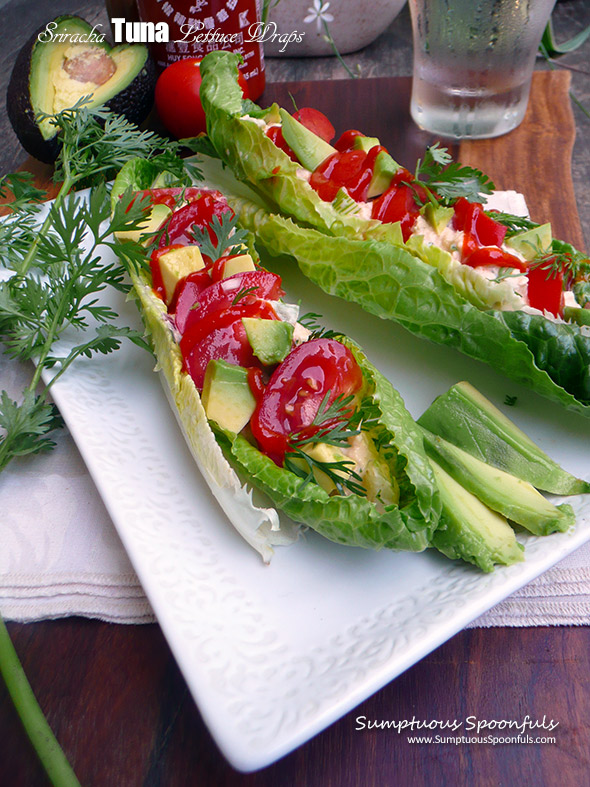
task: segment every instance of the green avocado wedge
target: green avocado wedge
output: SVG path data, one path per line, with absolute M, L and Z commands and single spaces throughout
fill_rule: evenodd
M 495 284 L 476 275 L 469 266 L 451 263 L 449 254 L 432 254 L 400 241 L 398 224 L 388 225 L 353 214 L 339 214 L 333 203 L 323 202 L 298 173 L 298 166 L 266 136 L 260 122 L 265 112 L 242 100 L 236 77 L 237 60 L 226 52 L 208 54 L 201 66 L 203 81 L 201 94 L 211 140 L 221 159 L 231 168 L 238 180 L 250 183 L 252 199 L 230 201 L 244 223 L 272 255 L 286 254 L 295 259 L 303 273 L 326 292 L 356 303 L 372 314 L 396 321 L 417 335 L 451 347 L 490 366 L 566 408 L 590 416 L 590 335 L 576 323 L 553 322 L 538 314 L 505 310 L 507 282 Z M 261 196 L 273 207 L 260 210 L 256 197 Z

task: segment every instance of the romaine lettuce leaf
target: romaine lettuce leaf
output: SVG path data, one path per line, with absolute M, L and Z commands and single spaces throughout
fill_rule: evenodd
M 316 230 L 300 227 L 290 220 L 267 212 L 252 202 L 230 198 L 230 203 L 238 213 L 242 225 L 255 232 L 259 240 L 271 254 L 293 257 L 304 274 L 326 292 L 358 304 L 367 311 L 382 318 L 395 320 L 412 332 L 438 343 L 454 347 L 470 357 L 484 361 L 516 381 L 529 385 L 534 391 L 590 417 L 590 394 L 588 387 L 590 340 L 573 327 L 518 312 L 480 311 L 467 302 L 437 271 L 402 248 L 378 241 L 362 241 L 324 235 Z
M 384 548 L 408 551 L 421 551 L 429 546 L 440 516 L 440 501 L 431 466 L 425 454 L 421 433 L 406 409 L 400 396 L 391 385 L 370 363 L 355 343 L 343 337 L 338 337 L 353 353 L 363 372 L 365 382 L 372 394 L 372 399 L 381 412 L 379 430 L 385 430 L 388 444 L 398 455 L 390 464 L 400 488 L 400 504 L 380 508 L 363 497 L 355 495 L 331 496 L 315 483 L 303 484 L 300 478 L 280 467 L 259 451 L 242 436 L 218 429 L 220 442 L 231 462 L 235 463 L 237 470 L 265 493 L 275 505 L 296 521 L 303 522 L 322 535 L 340 544 L 376 549 Z
M 226 52 L 208 54 L 201 66 L 203 81 L 201 93 L 211 139 L 219 155 L 233 170 L 238 179 L 248 181 L 256 193 L 265 195 L 284 213 L 294 218 L 301 226 L 256 211 L 242 201 L 233 206 L 242 212 L 242 222 L 256 233 L 271 253 L 295 256 L 303 272 L 327 292 L 357 303 L 371 313 L 399 322 L 414 333 L 455 348 L 475 359 L 484 361 L 506 375 L 533 388 L 538 393 L 590 417 L 590 339 L 578 325 L 553 323 L 539 315 L 497 310 L 502 287 L 474 281 L 467 271 L 456 272 L 446 259 L 425 248 L 413 248 L 413 257 L 398 237 L 388 236 L 386 226 L 374 221 L 339 215 L 330 204 L 320 200 L 305 180 L 297 176 L 297 165 L 267 138 L 259 123 L 243 118 L 243 105 L 237 81 L 237 57 Z M 565 247 L 564 242 L 553 241 L 554 247 Z M 506 299 L 501 305 L 517 306 Z M 385 240 L 389 243 L 373 243 L 369 240 Z M 341 236 L 341 241 L 329 236 Z

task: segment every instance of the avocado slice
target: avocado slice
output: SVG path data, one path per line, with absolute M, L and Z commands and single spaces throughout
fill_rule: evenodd
M 446 393 L 439 396 L 416 422 L 423 427 L 477 458 L 531 484 L 538 489 L 562 495 L 590 493 L 590 483 L 577 478 L 563 469 L 554 461 L 507 417 L 468 382 L 463 381 L 452 386 Z
M 127 44 L 112 47 L 106 42 L 77 43 L 74 36 L 90 36 L 93 27 L 79 16 L 67 15 L 54 19 L 53 40 L 45 41 L 38 36 L 46 31 L 45 26 L 36 31 L 20 51 L 14 65 L 7 92 L 7 112 L 13 128 L 25 150 L 39 160 L 50 163 L 56 158 L 60 148 L 56 127 L 48 120 L 37 121 L 37 113 L 52 115 L 75 104 L 82 97 L 91 95 L 88 106 L 105 106 L 114 112 L 124 115 L 130 121 L 139 125 L 147 116 L 153 105 L 156 76 L 154 64 L 145 45 Z
M 526 260 L 530 261 L 541 254 L 550 251 L 552 243 L 552 230 L 550 222 L 514 235 L 506 240 L 506 244 L 521 254 Z
M 354 139 L 353 146 L 353 150 L 361 150 L 365 152 L 369 152 L 372 148 L 380 144 L 379 138 L 374 137 L 370 137 L 358 134 Z
M 131 240 L 137 242 L 141 242 L 143 236 L 156 232 L 162 225 L 167 218 L 171 215 L 172 211 L 169 207 L 163 204 L 156 204 L 151 209 L 149 216 L 139 224 L 138 229 L 134 230 L 128 230 L 117 232 L 116 236 L 118 240 Z M 144 246 L 152 239 L 149 236 L 144 242 Z
M 564 309 L 564 319 L 582 326 L 590 326 L 590 309 L 586 308 L 567 306 Z
M 212 360 L 208 363 L 205 375 L 201 399 L 208 419 L 214 421 L 222 428 L 237 434 L 248 424 L 256 405 L 256 401 L 248 383 L 248 371 L 244 367 L 228 363 L 222 360 Z
M 401 166 L 392 158 L 390 154 L 383 150 L 377 154 L 375 161 L 372 178 L 370 182 L 367 197 L 370 199 L 379 195 L 386 191 L 390 184 L 393 177 Z
M 312 171 L 329 156 L 336 152 L 335 148 L 302 124 L 281 108 L 280 112 L 283 136 L 286 142 L 294 152 L 302 166 Z
M 522 546 L 517 542 L 514 532 L 504 517 L 488 508 L 476 497 L 464 488 L 434 461 L 430 459 L 441 497 L 442 507 L 441 517 L 437 530 L 433 533 L 432 544 L 450 559 L 462 559 L 476 565 L 485 572 L 492 572 L 495 564 L 511 565 L 524 559 Z
M 188 245 L 177 249 L 174 249 L 160 256 L 158 260 L 162 282 L 164 287 L 166 304 L 170 304 L 177 286 L 179 282 L 191 273 L 203 269 L 205 265 L 199 246 L 195 245 Z
M 294 326 L 290 323 L 279 320 L 271 320 L 245 316 L 242 320 L 246 334 L 254 355 L 265 365 L 277 364 L 284 360 L 291 349 Z
M 421 213 L 433 228 L 438 235 L 446 228 L 454 214 L 454 207 L 445 207 L 441 205 L 435 205 L 428 201 L 420 210 Z
M 565 532 L 575 521 L 575 515 L 570 505 L 554 506 L 530 484 L 509 474 L 504 471 L 487 464 L 441 438 L 424 429 L 424 443 L 427 454 L 433 459 L 462 486 L 490 508 L 537 535 L 546 535 L 556 531 Z

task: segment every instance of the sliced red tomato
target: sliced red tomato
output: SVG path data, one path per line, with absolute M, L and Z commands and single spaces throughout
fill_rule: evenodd
M 195 225 L 201 229 L 208 227 L 211 241 L 215 243 L 216 237 L 210 226 L 214 216 L 221 216 L 227 212 L 233 213 L 222 194 L 213 190 L 200 190 L 201 194 L 198 198 L 174 212 L 164 225 L 162 229 L 158 244 L 160 248 L 172 244 L 187 245 L 194 244 L 193 229 Z
M 251 428 L 261 450 L 278 464 L 282 464 L 290 435 L 311 425 L 326 395 L 329 405 L 340 395 L 347 396 L 356 392 L 362 384 L 362 373 L 351 351 L 335 339 L 318 338 L 306 342 L 295 348 L 275 370 L 260 399 L 251 420 Z
M 190 330 L 193 324 L 210 314 L 231 307 L 238 294 L 243 293 L 238 302 L 241 305 L 249 304 L 262 299 L 277 300 L 285 294 L 281 287 L 281 278 L 276 274 L 265 271 L 249 272 L 239 273 L 212 284 L 209 277 L 209 286 L 196 293 L 193 303 L 189 303 L 188 295 L 180 302 L 176 312 L 175 319 L 178 330 L 182 333 Z
M 176 326 L 181 333 L 185 331 L 186 322 L 193 308 L 194 304 L 198 303 L 200 294 L 211 285 L 211 279 L 208 268 L 205 268 L 190 274 L 177 285 L 173 298 L 168 309 L 169 313 L 174 314 Z
M 386 223 L 392 223 L 399 222 L 401 227 L 403 239 L 407 241 L 411 234 L 412 228 L 419 213 L 420 207 L 416 199 L 416 191 L 411 187 L 399 181 L 406 180 L 405 176 L 397 173 L 386 191 L 374 202 L 372 210 L 372 217 Z M 407 179 L 410 183 L 413 177 L 407 172 Z M 419 186 L 416 190 L 419 192 Z
M 344 132 L 339 138 L 334 145 L 337 150 L 341 152 L 349 151 L 354 149 L 354 143 L 357 136 L 366 136 L 361 132 L 355 129 L 351 129 Z
M 218 326 L 198 342 L 184 357 L 185 366 L 198 389 L 202 390 L 207 365 L 210 360 L 221 360 L 244 367 L 253 367 L 259 365 L 258 359 L 254 356 L 245 331 L 241 318 L 235 318 L 232 322 Z
M 352 198 L 358 201 L 363 201 L 366 197 L 372 173 L 366 166 L 367 158 L 367 153 L 360 150 L 354 151 L 336 152 L 326 158 L 313 172 L 310 179 L 310 185 L 324 201 L 332 201 L 341 187 L 345 187 Z
M 563 271 L 554 271 L 551 266 L 551 257 L 547 257 L 541 264 L 529 267 L 527 293 L 530 306 L 537 309 L 550 312 L 555 316 L 563 316 Z
M 293 117 L 309 130 L 329 143 L 333 140 L 335 133 L 334 127 L 328 118 L 320 111 L 314 108 L 308 107 L 304 107 L 294 112 Z
M 282 131 L 282 127 L 278 126 L 271 126 L 266 132 L 266 134 L 272 142 L 290 157 L 293 162 L 298 162 L 298 158 L 285 140 Z
M 478 247 L 471 251 L 462 259 L 462 263 L 474 267 L 495 265 L 494 266 L 514 268 L 525 273 L 529 265 L 513 255 L 508 253 L 497 247 L 482 246 Z
M 461 230 L 465 233 L 462 252 L 465 258 L 479 246 L 501 246 L 504 241 L 507 228 L 484 213 L 483 204 L 469 201 L 462 197 L 456 201 L 454 206 L 453 227 L 457 230 Z
M 228 325 L 237 319 L 241 320 L 242 317 L 260 317 L 266 319 L 278 319 L 274 310 L 268 302 L 260 300 L 248 303 L 238 303 L 222 311 L 214 310 L 204 314 L 202 318 L 192 323 L 190 329 L 185 330 L 179 344 L 182 355 L 186 359 L 193 349 L 197 345 L 207 336 L 217 329 Z

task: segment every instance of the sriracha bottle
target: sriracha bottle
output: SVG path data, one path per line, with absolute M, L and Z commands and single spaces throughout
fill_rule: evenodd
M 260 9 L 258 0 L 137 0 L 140 19 L 151 23 L 166 22 L 169 30 L 169 41 L 165 43 L 152 42 L 149 46 L 158 67 L 162 70 L 173 62 L 186 58 L 202 58 L 211 51 L 222 49 L 242 54 L 244 61 L 240 69 L 248 84 L 249 98 L 256 100 L 265 88 L 265 69 L 262 43 L 251 39 L 256 36 L 257 25 L 260 21 Z

